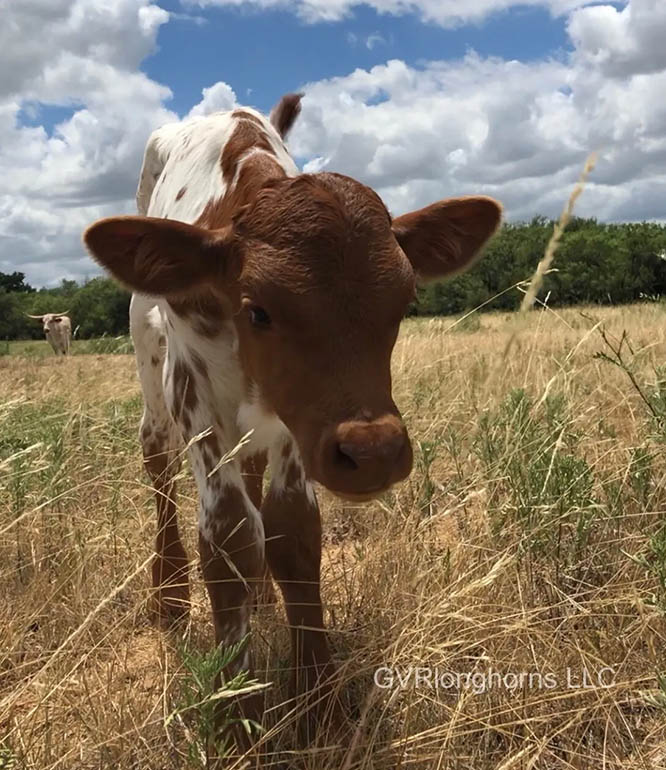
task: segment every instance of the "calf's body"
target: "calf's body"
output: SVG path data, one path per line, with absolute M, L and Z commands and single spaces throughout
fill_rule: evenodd
M 300 175 L 282 140 L 300 111 L 298 95 L 285 96 L 268 119 L 247 108 L 158 129 L 148 141 L 137 196 L 139 216 L 101 220 L 86 231 L 85 242 L 96 259 L 133 290 L 130 318 L 145 406 L 140 432 L 146 467 L 156 489 L 158 529 L 153 575 L 158 613 L 166 619 L 186 612 L 188 604 L 188 560 L 178 534 L 174 480 L 186 442 L 199 494 L 199 551 L 219 644 L 238 643 L 248 632 L 254 591 L 270 572 L 283 592 L 292 638 L 294 682 L 297 692 L 307 692 L 331 674 L 319 587 L 321 525 L 312 479 L 346 499 L 365 500 L 380 493 L 409 474 L 413 458 L 407 433 L 391 396 L 390 357 L 402 316 L 413 296 L 416 276 L 430 278 L 466 269 L 500 221 L 499 204 L 484 197 L 446 200 L 394 220 L 374 192 L 352 179 L 334 174 Z M 251 667 L 248 646 L 224 674 Z M 261 484 L 268 465 L 270 482 L 264 497 Z

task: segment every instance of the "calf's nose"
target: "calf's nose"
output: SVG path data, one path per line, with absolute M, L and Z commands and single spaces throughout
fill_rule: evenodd
M 393 464 L 402 450 L 406 439 L 405 431 L 393 426 L 384 426 L 379 429 L 374 429 L 364 423 L 342 423 L 337 429 L 337 449 L 341 463 L 352 469 L 359 469 L 365 464 L 370 463 Z
M 412 451 L 407 432 L 401 420 L 392 414 L 373 421 L 347 421 L 330 428 L 321 445 L 320 464 L 320 481 L 332 491 L 337 493 L 363 496 L 381 492 L 408 475 L 412 466 Z

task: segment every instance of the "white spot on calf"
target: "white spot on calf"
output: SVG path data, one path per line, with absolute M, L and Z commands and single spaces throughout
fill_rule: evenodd
M 269 450 L 277 444 L 282 443 L 290 436 L 288 429 L 280 419 L 275 414 L 266 411 L 260 401 L 257 388 L 253 387 L 249 401 L 241 402 L 237 414 L 237 424 L 243 436 L 251 430 L 253 431 L 244 453 L 248 455 L 263 451 Z

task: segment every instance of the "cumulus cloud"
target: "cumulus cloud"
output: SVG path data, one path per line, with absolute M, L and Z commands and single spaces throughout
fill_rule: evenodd
M 666 67 L 666 3 L 662 0 L 634 0 L 621 10 L 609 5 L 600 5 L 579 9 L 571 15 L 568 25 L 569 34 L 576 48 L 577 56 L 581 64 L 598 68 L 605 74 L 612 77 L 626 77 L 638 74 L 656 73 Z
M 600 151 L 598 170 L 580 202 L 578 212 L 604 219 L 627 219 L 663 216 L 654 203 L 647 204 L 650 189 L 661 190 L 666 183 L 666 114 L 659 97 L 666 85 L 666 71 L 620 79 L 606 79 L 601 63 L 597 68 L 581 65 L 578 51 L 569 63 L 554 61 L 537 63 L 484 59 L 472 53 L 458 62 L 433 62 L 417 70 L 396 59 L 373 69 L 306 85 L 302 116 L 291 137 L 291 146 L 299 156 L 310 159 L 304 170 L 332 169 L 354 176 L 375 187 L 397 214 L 449 195 L 484 193 L 500 197 L 512 218 L 528 218 L 537 213 L 557 215 L 590 150 Z
M 96 269 L 83 253 L 79 236 L 87 223 L 108 212 L 132 210 L 130 201 L 147 136 L 156 126 L 178 117 L 164 106 L 172 92 L 137 70 L 141 61 L 154 49 L 159 28 L 169 20 L 168 12 L 146 0 L 12 0 L 0 26 L 0 175 L 4 181 L 0 201 L 0 270 L 21 269 L 36 283 L 57 282 L 60 278 L 95 273 Z M 42 126 L 26 126 L 21 120 L 22 112 L 40 114 L 35 105 L 69 106 L 73 113 L 49 132 Z
M 223 81 L 219 81 L 212 86 L 202 89 L 202 100 L 191 109 L 187 117 L 203 116 L 218 111 L 233 110 L 237 105 L 237 101 L 235 93 L 231 87 Z
M 290 147 L 306 171 L 328 169 L 350 174 L 374 186 L 397 214 L 450 195 L 485 193 L 501 198 L 511 219 L 528 218 L 537 213 L 557 216 L 589 151 L 599 150 L 599 163 L 576 211 L 605 220 L 664 218 L 662 202 L 666 188 L 666 58 L 660 41 L 666 31 L 666 4 L 658 0 L 632 0 L 624 8 L 566 0 L 542 0 L 555 13 L 565 13 L 573 51 L 564 58 L 525 63 L 469 54 L 461 60 L 410 65 L 397 61 L 304 85 L 303 112 L 290 136 Z M 0 31 L 0 271 L 23 270 L 34 284 L 50 284 L 64 277 L 82 278 L 97 271 L 80 246 L 80 231 L 97 217 L 134 211 L 133 197 L 146 139 L 154 127 L 178 118 L 168 107 L 171 91 L 139 71 L 141 60 L 155 49 L 159 29 L 169 21 L 170 15 L 150 0 L 11 0 Z M 506 0 L 368 0 L 381 12 L 437 14 L 440 23 L 451 24 L 455 14 L 482 14 L 514 4 Z M 236 107 L 238 99 L 230 83 L 218 82 L 203 89 L 201 101 L 189 112 L 189 117 Z M 306 6 L 343 16 L 355 7 L 349 0 L 279 0 L 301 14 Z M 41 105 L 66 106 L 65 117 L 53 129 L 27 124 L 39 123 Z M 274 0 L 242 0 L 243 4 L 270 4 Z M 35 35 L 33 30 L 48 27 L 49 35 Z
M 3 9 L 3 22 L 0 26 L 0 96 L 20 94 L 22 98 L 38 98 L 48 94 L 46 77 L 51 66 L 63 56 L 101 62 L 127 72 L 136 69 L 143 58 L 153 50 L 159 27 L 168 21 L 169 13 L 147 0 L 115 0 L 111 3 L 104 0 L 12 0 Z M 79 74 L 86 77 L 83 69 Z

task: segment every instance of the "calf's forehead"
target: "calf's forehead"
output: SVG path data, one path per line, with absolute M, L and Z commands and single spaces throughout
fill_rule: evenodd
M 413 293 L 413 270 L 392 233 L 390 215 L 380 198 L 370 189 L 352 179 L 332 174 L 317 174 L 284 180 L 271 186 L 260 194 L 253 208 L 240 219 L 239 230 L 247 236 L 247 252 L 243 261 L 241 282 L 249 293 L 271 291 L 278 295 L 291 294 L 300 295 L 320 291 L 332 298 L 367 291 L 369 301 L 374 290 L 386 295 L 388 300 L 393 291 Z
M 379 236 L 385 238 L 390 232 L 390 215 L 380 198 L 369 188 L 350 178 L 335 174 L 305 174 L 294 178 L 284 178 L 267 185 L 257 197 L 253 205 L 236 221 L 240 230 L 279 247 L 305 245 L 340 246 L 352 238 L 364 238 L 370 243 Z

